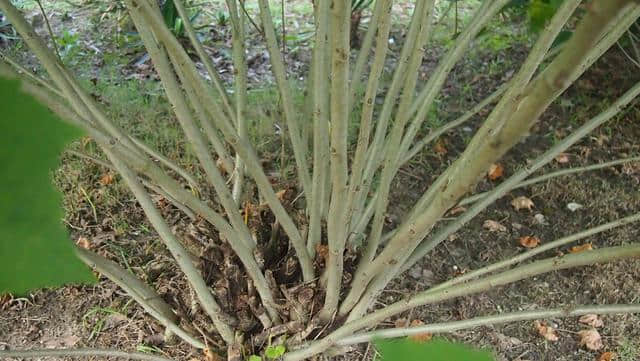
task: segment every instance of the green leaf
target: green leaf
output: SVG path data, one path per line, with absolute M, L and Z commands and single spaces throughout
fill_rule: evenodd
M 248 361 L 262 361 L 262 358 L 260 356 L 256 355 L 250 355 L 248 359 Z
M 532 0 L 529 7 L 528 11 L 531 29 L 535 32 L 538 32 L 542 30 L 546 24 L 553 16 L 562 3 L 563 0 Z
M 72 243 L 62 223 L 61 196 L 53 187 L 50 174 L 58 165 L 58 156 L 66 145 L 81 132 L 57 119 L 52 113 L 30 96 L 20 92 L 20 82 L 0 78 L 0 108 L 2 112 L 0 123 L 0 164 L 2 171 L 0 178 L 0 293 L 11 293 L 21 295 L 34 288 L 59 286 L 68 283 L 82 282 L 87 283 L 95 282 L 95 278 L 88 268 L 75 256 Z
M 428 342 L 422 343 L 416 342 L 406 339 L 400 340 L 379 340 L 374 342 L 381 355 L 381 361 L 493 361 L 491 354 L 486 351 L 482 351 L 474 350 L 465 345 L 448 342 L 449 341 L 435 339 Z
M 269 359 L 275 359 L 281 356 L 285 353 L 286 349 L 284 345 L 271 345 L 266 348 L 265 352 L 265 356 Z

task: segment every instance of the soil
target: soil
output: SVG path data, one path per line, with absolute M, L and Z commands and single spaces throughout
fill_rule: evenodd
M 490 207 L 385 290 L 377 306 L 388 304 L 462 273 L 522 252 L 518 239 L 523 236 L 537 236 L 543 243 L 640 211 L 640 163 L 636 162 L 597 171 L 559 178 L 513 191 Z M 70 286 L 58 289 L 36 291 L 25 298 L 0 298 L 0 348 L 100 347 L 157 352 L 177 360 L 206 360 L 204 355 L 183 343 L 163 339 L 163 328 L 111 282 L 102 278 L 96 286 Z M 102 184 L 99 178 L 104 171 L 88 163 L 81 169 L 67 157 L 56 174 L 56 181 L 65 194 L 66 222 L 74 240 L 85 238 L 92 249 L 124 265 L 147 281 L 153 282 L 160 295 L 177 311 L 183 325 L 215 347 L 219 340 L 194 300 L 185 281 L 158 240 L 132 196 L 117 184 Z M 385 322 L 382 327 L 418 319 L 425 323 L 449 321 L 505 312 L 582 304 L 637 303 L 640 292 L 640 259 L 631 260 L 550 273 L 483 293 L 413 310 Z M 455 332 L 442 336 L 490 349 L 499 361 L 594 360 L 604 351 L 618 352 L 621 361 L 640 361 L 640 315 L 603 316 L 604 326 L 599 329 L 605 348 L 596 352 L 587 350 L 579 344 L 577 332 L 585 328 L 576 318 L 544 320 L 557 329 L 558 342 L 548 341 L 536 333 L 532 322 L 519 322 Z M 545 113 L 529 137 L 501 160 L 506 177 L 603 108 L 602 99 L 611 101 L 640 79 L 640 74 L 618 50 L 608 53 L 556 102 Z M 404 214 L 441 171 L 463 150 L 466 142 L 487 113 L 486 109 L 467 124 L 444 135 L 438 142 L 439 149 L 427 148 L 402 168 L 392 194 L 389 228 L 400 221 Z M 495 85 L 509 77 L 518 61 L 488 53 L 472 57 L 455 67 L 436 112 L 445 120 L 455 119 L 462 109 L 490 94 Z M 568 162 L 553 162 L 537 174 L 564 168 L 582 166 L 640 154 L 640 107 L 635 105 L 568 150 Z M 205 248 L 203 244 L 222 244 L 209 228 L 165 205 L 163 212 L 169 222 L 198 258 L 205 277 L 213 285 L 234 277 L 234 269 L 218 265 L 231 264 L 223 246 Z M 595 248 L 636 242 L 640 237 L 640 226 L 628 225 L 584 239 L 579 244 L 591 243 Z M 279 283 L 293 282 L 295 277 L 287 270 L 288 248 L 275 251 L 273 262 L 267 262 Z M 367 360 L 374 357 L 375 350 L 368 346 L 360 346 L 334 360 Z M 264 242 L 273 235 L 269 214 L 263 214 L 265 218 L 253 227 Z M 510 203 L 517 196 L 526 196 L 535 203 L 534 209 L 516 211 Z M 268 71 L 265 61 L 257 61 L 252 66 L 255 83 L 262 82 Z M 425 60 L 422 70 L 426 77 L 442 51 L 434 49 Z M 506 227 L 506 231 L 495 232 L 483 228 L 484 220 L 495 220 Z M 303 74 L 306 59 L 288 60 L 294 74 Z M 516 59 L 527 53 L 525 47 L 515 45 L 503 52 Z M 489 75 L 488 67 L 495 62 L 505 62 L 504 73 Z M 486 179 L 477 184 L 476 192 L 492 189 L 497 183 Z M 85 187 L 93 197 L 93 203 L 79 196 L 81 187 Z M 572 212 L 566 206 L 572 202 L 582 205 L 581 209 Z M 541 213 L 548 222 L 542 225 L 533 217 Z M 217 293 L 219 299 L 234 300 L 234 295 Z M 543 257 L 569 251 L 567 246 Z M 227 306 L 239 314 L 252 311 Z M 123 69 L 124 76 L 140 72 Z M 247 331 L 260 326 L 246 324 Z M 290 185 L 282 183 L 282 189 L 291 189 Z M 232 289 L 225 285 L 220 293 Z

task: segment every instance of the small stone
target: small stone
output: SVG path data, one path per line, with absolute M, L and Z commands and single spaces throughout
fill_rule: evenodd
M 583 208 L 583 205 L 573 202 L 571 202 L 567 204 L 567 207 L 570 211 L 574 212 L 579 209 Z

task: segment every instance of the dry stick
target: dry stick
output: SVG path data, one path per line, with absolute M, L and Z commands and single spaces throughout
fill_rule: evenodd
M 265 31 L 265 39 L 270 58 L 272 69 L 278 88 L 281 99 L 285 119 L 289 133 L 296 163 L 299 181 L 301 182 L 302 189 L 307 195 L 311 190 L 311 180 L 308 166 L 307 151 L 304 147 L 304 143 L 301 138 L 302 135 L 300 130 L 298 117 L 295 108 L 283 61 L 282 54 L 278 48 L 273 20 L 269 9 L 268 0 L 259 0 L 260 15 L 262 20 L 262 24 Z
M 89 266 L 95 269 L 123 289 L 153 317 L 157 320 L 170 331 L 178 336 L 191 345 L 197 348 L 202 349 L 206 348 L 205 344 L 200 341 L 185 331 L 176 324 L 177 319 L 170 306 L 149 286 L 137 277 L 114 262 L 93 252 L 84 249 L 79 247 L 75 247 L 76 253 L 81 260 Z
M 327 283 L 324 304 L 319 317 L 324 321 L 329 321 L 335 314 L 339 300 L 343 273 L 343 261 L 347 232 L 347 225 L 346 218 L 348 211 L 347 197 L 348 167 L 347 153 L 348 147 L 347 143 L 349 114 L 348 96 L 349 92 L 350 6 L 346 1 L 334 1 L 330 9 L 332 38 L 331 55 L 331 92 L 330 107 L 331 123 L 330 132 L 331 142 L 330 161 L 332 190 L 327 223 L 328 257 L 326 268 L 327 272 Z
M 317 8 L 317 19 L 316 42 L 313 52 L 313 62 L 311 82 L 315 85 L 312 91 L 313 101 L 313 108 L 312 112 L 313 122 L 313 168 L 311 193 L 307 195 L 309 206 L 309 232 L 307 242 L 307 251 L 311 257 L 315 257 L 316 247 L 320 242 L 322 234 L 323 203 L 328 187 L 328 174 L 325 170 L 329 168 L 329 84 L 329 65 L 326 58 L 328 43 L 327 37 L 329 22 L 329 1 L 321 1 Z
M 218 94 L 222 100 L 226 114 L 233 120 L 234 116 L 233 106 L 230 101 L 227 93 L 219 77 L 219 75 L 212 61 L 199 40 L 196 32 L 191 23 L 189 15 L 185 9 L 182 0 L 173 0 L 178 13 L 183 22 L 185 31 L 198 56 L 204 65 L 206 70 L 213 82 Z
M 358 319 L 345 324 L 319 341 L 312 342 L 300 350 L 285 354 L 283 358 L 284 361 L 293 361 L 302 360 L 320 353 L 337 344 L 343 338 L 357 331 L 377 324 L 388 318 L 416 307 L 442 302 L 451 299 L 489 290 L 521 280 L 554 271 L 631 258 L 640 257 L 640 244 L 636 243 L 630 245 L 606 248 L 545 259 L 511 269 L 498 274 L 469 282 L 462 286 L 454 286 L 435 292 L 424 291 L 414 296 L 397 302 Z
M 513 257 L 478 269 L 437 285 L 429 289 L 429 291 L 437 291 L 453 285 L 459 284 L 466 281 L 503 268 L 516 264 L 533 257 L 548 250 L 556 248 L 576 241 L 614 228 L 623 226 L 640 220 L 640 213 L 623 218 L 595 227 L 564 237 L 549 243 L 544 244 L 519 255 Z
M 408 112 L 415 90 L 419 68 L 422 63 L 424 48 L 430 35 L 433 11 L 435 1 L 429 0 L 418 3 L 414 11 L 420 12 L 421 23 L 415 48 L 410 57 L 407 67 L 407 76 L 404 83 L 396 117 L 386 144 L 389 149 L 397 149 L 400 144 L 405 125 L 409 118 Z M 364 250 L 361 255 L 356 274 L 366 266 L 374 258 L 380 242 L 385 221 L 391 185 L 400 153 L 388 152 L 384 156 L 383 167 L 378 188 L 378 195 L 375 206 L 375 214 Z M 349 307 L 341 307 L 339 315 L 344 317 L 349 311 Z
M 147 38 L 147 34 L 140 33 L 153 60 L 156 68 L 162 80 L 170 100 L 174 106 L 175 112 L 202 165 L 222 204 L 234 228 L 242 238 L 237 242 L 232 239 L 226 240 L 240 259 L 250 277 L 253 281 L 267 311 L 274 322 L 279 322 L 278 312 L 275 308 L 275 302 L 269 286 L 254 257 L 252 251 L 255 245 L 251 243 L 253 239 L 247 226 L 241 216 L 225 181 L 209 153 L 205 142 L 190 113 L 183 95 L 180 90 L 167 58 L 151 39 Z M 181 68 L 177 67 L 175 69 L 178 75 L 183 81 L 183 85 L 186 89 L 192 91 L 190 95 L 195 96 L 189 84 L 186 84 L 184 74 Z M 137 9 L 130 7 L 133 20 L 138 24 L 144 25 Z
M 619 159 L 602 163 L 581 167 L 576 167 L 564 169 L 539 176 L 522 182 L 511 189 L 523 188 L 527 186 L 545 181 L 549 179 L 572 174 L 584 172 L 606 168 L 621 164 L 632 162 L 640 161 L 640 157 L 633 157 L 629 158 Z M 473 203 L 485 197 L 490 191 L 475 194 L 471 196 L 463 199 L 457 204 L 461 206 Z
M 114 357 L 132 360 L 155 361 L 175 361 L 175 360 L 147 353 L 137 352 L 129 352 L 117 350 L 104 349 L 78 348 L 76 349 L 41 349 L 19 350 L 0 350 L 0 357 L 15 358 L 31 358 L 54 357 L 94 357 L 98 356 L 103 357 Z
M 214 102 L 206 100 L 206 88 L 193 63 L 181 45 L 165 26 L 163 21 L 157 12 L 153 10 L 147 2 L 137 3 L 144 8 L 143 14 L 153 29 L 161 38 L 159 39 L 174 59 L 176 65 L 181 71 L 186 80 L 183 85 L 188 88 L 193 87 L 197 97 L 201 97 L 200 101 L 218 129 L 222 132 L 226 140 L 245 161 L 247 171 L 254 179 L 258 189 L 292 243 L 299 261 L 305 281 L 311 281 L 314 277 L 313 265 L 306 249 L 306 245 L 297 227 L 277 196 L 269 180 L 264 171 L 257 155 L 251 144 L 239 137 L 234 127 L 228 120 Z
M 232 25 L 232 54 L 234 66 L 235 79 L 236 113 L 236 127 L 238 131 L 238 136 L 248 142 L 249 140 L 248 136 L 247 121 L 245 118 L 247 103 L 247 65 L 245 53 L 245 17 L 243 13 L 238 10 L 238 6 L 235 0 L 227 0 L 227 4 L 230 14 Z M 233 198 L 239 206 L 242 194 L 245 169 L 244 163 L 238 153 L 235 160 L 234 181 L 232 191 Z
M 351 168 L 351 176 L 349 182 L 349 197 L 348 202 L 349 210 L 348 219 L 351 220 L 349 244 L 359 243 L 362 235 L 353 227 L 358 225 L 355 221 L 360 213 L 354 213 L 355 201 L 359 194 L 359 188 L 362 183 L 364 167 L 371 134 L 373 113 L 375 105 L 375 100 L 379 88 L 380 78 L 384 69 L 384 65 L 388 49 L 388 40 L 391 24 L 391 20 L 392 0 L 376 2 L 374 18 L 377 26 L 376 47 L 374 53 L 374 58 L 371 68 L 364 97 L 363 108 L 361 113 L 358 138 Z M 352 80 L 352 94 L 354 94 L 353 84 L 356 82 L 355 74 Z M 369 36 L 372 31 L 371 24 L 366 36 Z M 361 64 L 356 63 L 356 71 L 360 71 L 358 66 Z M 358 60 L 358 62 L 363 54 L 361 49 Z
M 345 313 L 350 310 L 356 305 L 372 278 L 384 268 L 390 266 L 387 262 L 389 257 L 403 257 L 405 243 L 410 244 L 410 239 L 419 233 L 413 225 L 405 221 L 403 230 L 409 232 L 403 236 L 410 238 L 408 239 L 399 239 L 395 242 L 391 241 L 385 249 L 382 258 L 378 256 L 375 261 L 367 264 L 357 269 L 349 291 L 341 306 L 341 312 Z M 447 74 L 470 42 L 491 18 L 493 14 L 499 10 L 500 5 L 507 0 L 500 0 L 493 2 L 483 2 L 469 25 L 458 39 L 456 45 L 440 63 L 434 74 L 432 74 L 425 88 L 433 92 L 440 89 Z M 369 165 L 373 166 L 382 155 L 380 151 L 374 151 L 375 144 L 370 149 Z M 421 199 L 428 199 L 442 193 L 436 191 L 433 186 Z M 434 184 L 437 188 L 444 180 L 449 171 L 445 171 Z M 365 169 L 365 175 L 370 184 L 371 175 Z M 426 224 L 423 233 L 427 231 L 430 226 Z M 383 139 L 381 139 L 379 144 L 381 148 Z M 396 248 L 392 254 L 390 249 Z M 444 213 L 444 209 L 440 211 Z
M 595 117 L 579 128 L 563 141 L 557 144 L 535 160 L 532 164 L 524 168 L 498 186 L 491 194 L 477 203 L 460 217 L 432 236 L 426 241 L 422 242 L 418 241 L 417 249 L 411 251 L 411 255 L 403 255 L 404 258 L 400 260 L 383 274 L 378 275 L 375 280 L 371 283 L 350 318 L 355 319 L 365 312 L 373 300 L 389 281 L 399 274 L 402 269 L 410 267 L 419 259 L 443 241 L 451 234 L 455 232 L 489 205 L 512 189 L 516 185 L 536 171 L 597 127 L 615 115 L 640 93 L 640 82 L 621 97 L 609 108 Z M 556 16 L 562 16 L 561 10 L 566 10 L 570 3 L 565 2 Z M 528 60 L 523 67 L 527 72 L 532 72 L 532 67 L 527 66 Z M 519 73 L 512 84 L 518 84 Z M 553 38 L 549 38 L 548 43 L 550 44 Z M 414 212 L 419 213 L 419 207 Z M 558 29 L 562 28 L 558 23 Z
M 340 339 L 336 344 L 342 346 L 374 341 L 372 340 L 403 337 L 428 333 L 438 333 L 451 332 L 483 326 L 495 325 L 504 323 L 549 318 L 564 318 L 580 316 L 588 314 L 599 314 L 597 315 L 640 313 L 640 305 L 636 304 L 616 304 L 614 305 L 571 305 L 567 307 L 561 308 L 505 313 L 494 315 L 471 318 L 466 320 L 426 324 L 428 325 L 405 328 L 395 328 L 359 333 Z

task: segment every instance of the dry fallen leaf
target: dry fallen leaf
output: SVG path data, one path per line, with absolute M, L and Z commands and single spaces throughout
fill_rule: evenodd
M 485 220 L 483 224 L 483 227 L 491 231 L 498 232 L 506 232 L 507 228 L 503 225 L 502 226 L 499 222 L 492 220 Z
M 436 153 L 441 156 L 446 154 L 448 152 L 445 146 L 444 147 L 444 142 L 441 138 L 435 143 L 434 148 L 433 148 Z
M 424 333 L 420 333 L 409 336 L 407 337 L 411 340 L 422 343 L 431 340 L 432 336 L 432 334 L 428 332 L 422 332 Z M 410 327 L 414 327 L 423 326 L 424 322 L 420 320 L 416 319 L 415 319 L 410 322 Z
M 504 172 L 504 169 L 502 165 L 498 163 L 493 163 L 490 167 L 487 174 L 488 179 L 493 181 L 498 179 L 502 177 Z
M 228 174 L 228 170 L 226 168 L 222 159 L 220 158 L 219 157 L 216 161 L 216 164 L 220 172 L 224 175 Z
M 524 247 L 529 248 L 533 248 L 537 247 L 540 243 L 540 239 L 538 237 L 532 236 L 524 236 L 519 238 L 519 243 Z
M 571 247 L 569 250 L 570 253 L 578 253 L 580 252 L 593 250 L 593 247 L 591 243 L 584 243 L 586 244 Z
M 80 247 L 85 249 L 89 249 L 90 247 L 90 242 L 86 237 L 82 236 L 81 236 L 77 239 L 76 244 Z
M 525 209 L 525 208 L 530 211 L 533 206 L 534 208 L 534 204 L 532 200 L 524 196 L 520 196 L 512 200 L 511 204 L 517 211 L 521 209 Z
M 614 352 L 608 351 L 603 353 L 598 357 L 597 361 L 611 361 L 615 360 L 616 356 L 616 355 Z
M 555 332 L 555 331 L 554 327 L 548 326 L 543 322 L 535 321 L 534 323 L 534 327 L 535 327 L 539 335 L 543 336 L 546 339 L 550 341 L 558 341 L 558 337 Z
M 554 158 L 556 162 L 560 163 L 561 164 L 568 163 L 569 161 L 569 159 L 568 154 L 564 153 L 560 153 L 562 154 L 559 154 Z
M 584 315 L 579 318 L 579 322 L 590 326 L 596 328 L 601 327 L 604 325 L 602 319 L 599 318 L 597 314 L 587 314 L 585 315 Z
M 580 345 L 584 345 L 587 349 L 595 351 L 601 349 L 603 345 L 600 335 L 596 329 L 591 329 L 587 330 L 584 330 L 577 332 L 580 337 Z
M 321 259 L 326 260 L 328 256 L 329 250 L 327 245 L 319 244 L 317 244 L 315 248 L 316 250 L 317 257 Z
M 395 328 L 403 328 L 408 327 L 409 323 L 407 319 L 403 318 L 400 318 L 396 320 L 395 319 L 394 324 Z
M 113 183 L 114 179 L 114 175 L 111 173 L 106 173 L 100 178 L 99 182 L 104 186 L 108 185 Z
M 287 189 L 283 189 L 277 192 L 276 193 L 277 198 L 282 202 L 282 200 L 283 202 L 287 191 Z
M 466 208 L 462 206 L 458 206 L 451 209 L 447 212 L 447 215 L 452 216 L 465 212 L 467 210 Z

